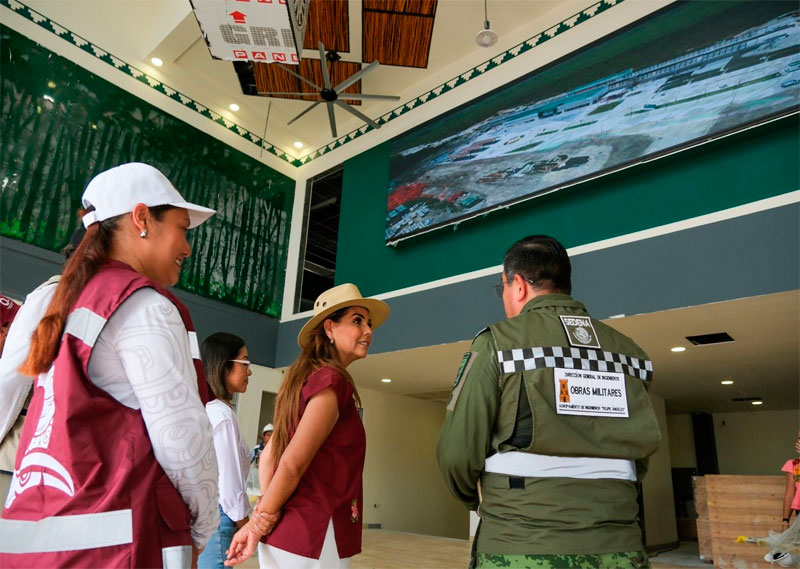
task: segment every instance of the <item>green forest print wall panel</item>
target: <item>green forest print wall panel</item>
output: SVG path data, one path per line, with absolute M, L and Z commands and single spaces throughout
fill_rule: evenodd
M 0 234 L 54 251 L 61 250 L 78 224 L 77 212 L 84 187 L 95 174 L 119 164 L 134 161 L 145 162 L 162 170 L 187 200 L 216 209 L 218 213 L 209 222 L 188 233 L 193 254 L 184 267 L 178 287 L 203 296 L 276 317 L 280 316 L 294 181 L 55 54 L 6 27 L 0 26 L 0 59 L 2 87 L 0 126 Z

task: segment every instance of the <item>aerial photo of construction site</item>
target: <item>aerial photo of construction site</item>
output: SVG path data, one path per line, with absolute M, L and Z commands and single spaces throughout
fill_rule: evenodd
M 613 59 L 623 65 L 613 75 L 592 76 L 593 65 L 586 63 L 577 83 L 574 72 L 560 71 L 558 65 L 489 94 L 483 104 L 455 110 L 448 119 L 420 127 L 393 141 L 391 181 L 387 202 L 386 239 L 391 242 L 619 168 L 797 110 L 800 103 L 800 12 L 792 4 L 768 3 L 772 9 L 745 14 L 709 7 L 708 18 L 684 29 L 675 23 L 682 17 L 673 10 L 642 24 L 674 26 L 675 42 L 662 34 L 663 43 L 627 42 L 619 36 L 591 50 L 615 50 Z M 706 31 L 712 20 L 720 33 L 710 39 Z M 590 61 L 593 54 L 590 50 L 579 55 Z

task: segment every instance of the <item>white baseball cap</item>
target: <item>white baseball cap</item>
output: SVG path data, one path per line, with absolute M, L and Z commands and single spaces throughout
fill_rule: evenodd
M 262 431 L 262 434 L 268 431 L 273 431 L 274 429 L 272 424 L 270 423 L 269 423 L 265 425 Z
M 162 173 L 152 166 L 141 163 L 127 163 L 107 170 L 94 177 L 89 183 L 82 196 L 82 203 L 85 209 L 93 205 L 94 209 L 83 216 L 84 227 L 88 227 L 92 224 L 133 211 L 137 204 L 142 203 L 149 207 L 168 205 L 188 210 L 190 221 L 189 229 L 196 227 L 215 214 L 215 210 L 187 202 Z

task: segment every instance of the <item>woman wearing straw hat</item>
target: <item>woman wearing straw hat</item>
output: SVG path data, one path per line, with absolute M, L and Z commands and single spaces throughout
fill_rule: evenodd
M 377 299 L 363 298 L 355 284 L 342 284 L 321 294 L 314 304 L 314 316 L 301 330 L 297 341 L 303 351 L 287 372 L 275 402 L 274 433 L 260 460 L 259 471 L 262 496 L 249 523 L 235 535 L 229 551 L 227 565 L 236 565 L 250 557 L 258 546 L 260 567 L 324 568 L 349 567 L 349 558 L 361 551 L 362 475 L 365 451 L 365 433 L 358 412 L 360 401 L 356 387 L 346 369 L 351 363 L 367 356 L 373 332 L 390 314 L 387 304 Z

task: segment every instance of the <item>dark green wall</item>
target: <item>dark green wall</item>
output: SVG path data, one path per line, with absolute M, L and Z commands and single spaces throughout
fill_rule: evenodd
M 280 317 L 290 222 L 295 181 L 187 124 L 6 27 L 0 26 L 0 60 L 2 89 L 0 123 L 0 235 L 59 252 L 79 223 L 77 216 L 81 195 L 88 181 L 99 172 L 125 162 L 144 162 L 160 168 L 187 200 L 216 209 L 218 213 L 211 220 L 188 234 L 194 254 L 184 266 L 178 288 L 215 300 L 274 317 Z
M 744 132 L 519 204 L 401 242 L 395 247 L 385 246 L 385 221 L 391 142 L 387 142 L 345 162 L 337 260 L 336 283 L 356 282 L 364 295 L 377 294 L 501 264 L 504 252 L 511 243 L 524 236 L 537 233 L 554 235 L 569 248 L 706 214 L 800 189 L 800 143 L 797 114 Z

